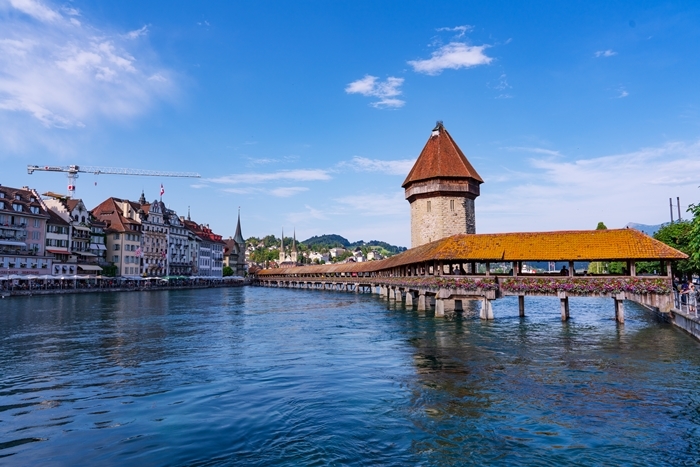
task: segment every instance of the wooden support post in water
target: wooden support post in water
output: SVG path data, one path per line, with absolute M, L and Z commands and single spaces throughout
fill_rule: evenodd
M 480 318 L 484 320 L 493 320 L 494 318 L 492 304 L 490 300 L 485 297 L 481 299 L 481 303 Z
M 441 299 L 436 299 L 435 304 L 435 317 L 444 317 L 445 313 L 445 300 Z
M 518 295 L 519 311 L 519 315 L 520 317 L 524 317 L 525 315 L 525 296 L 521 295 L 519 297 Z
M 426 311 L 427 308 L 426 303 L 426 297 L 424 292 L 419 292 L 417 310 L 420 311 Z
M 618 323 L 624 324 L 624 304 L 623 300 L 625 299 L 625 294 L 617 294 L 614 299 L 615 305 L 615 318 Z
M 569 303 L 569 297 L 564 293 L 559 293 L 561 312 L 561 317 L 562 321 L 566 321 L 570 318 Z
M 408 307 L 413 307 L 413 294 L 410 290 L 406 290 L 405 299 L 405 306 Z

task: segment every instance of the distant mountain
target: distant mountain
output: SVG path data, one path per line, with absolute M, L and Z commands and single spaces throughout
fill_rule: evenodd
M 641 224 L 629 222 L 626 227 L 635 229 L 640 231 L 650 236 L 652 236 L 666 224 L 652 225 Z
M 351 243 L 345 238 L 336 234 L 327 234 L 325 235 L 315 236 L 301 242 L 309 248 L 329 248 L 340 247 L 348 249 L 353 249 L 357 247 L 376 247 L 381 248 L 392 254 L 396 254 L 406 250 L 406 247 L 396 246 L 383 241 L 373 240 L 366 242 L 361 240 L 356 242 Z
M 300 243 L 304 244 L 309 247 L 326 247 L 330 248 L 339 247 L 347 248 L 350 246 L 350 242 L 345 238 L 339 235 L 333 234 L 324 234 L 326 235 L 314 236 Z

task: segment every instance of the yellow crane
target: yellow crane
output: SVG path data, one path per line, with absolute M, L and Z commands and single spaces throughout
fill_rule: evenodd
M 33 174 L 34 171 L 61 172 L 66 173 L 69 181 L 68 186 L 68 199 L 74 198 L 76 186 L 76 179 L 79 178 L 79 173 L 91 173 L 97 175 L 103 174 L 166 177 L 195 178 L 201 178 L 200 174 L 192 172 L 170 172 L 124 168 L 102 167 L 73 165 L 65 166 L 47 166 L 27 165 L 28 174 Z

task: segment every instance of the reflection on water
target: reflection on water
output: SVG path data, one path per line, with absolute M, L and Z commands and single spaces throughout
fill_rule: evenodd
M 435 319 L 430 312 L 411 311 L 367 295 L 251 288 L 14 298 L 0 302 L 0 464 L 25 465 L 85 464 L 214 465 L 467 465 L 471 464 L 594 465 L 608 464 L 661 465 L 695 463 L 698 458 L 700 345 L 631 302 L 626 304 L 626 325 L 615 324 L 611 299 L 571 299 L 571 321 L 561 323 L 558 299 L 527 297 L 527 318 L 519 319 L 515 297 L 494 302 L 495 322 L 479 321 L 477 305 L 467 305 L 464 313 L 448 319 Z

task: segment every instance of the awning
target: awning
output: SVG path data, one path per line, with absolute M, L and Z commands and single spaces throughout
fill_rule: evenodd
M 27 246 L 26 243 L 22 242 L 15 241 L 1 240 L 0 241 L 0 245 L 9 246 L 22 246 L 26 247 Z
M 90 229 L 90 228 L 82 226 L 77 225 L 73 225 L 73 228 L 77 230 L 88 231 L 89 233 Z
M 46 251 L 53 254 L 70 254 L 70 251 L 63 249 L 51 249 L 47 248 Z
M 106 246 L 102 244 L 90 244 L 90 249 L 93 250 L 106 250 Z
M 94 265 L 88 265 L 78 264 L 78 268 L 84 271 L 102 271 L 102 269 L 100 266 Z
M 96 255 L 92 253 L 86 252 L 75 252 L 75 254 L 82 256 L 95 257 Z

